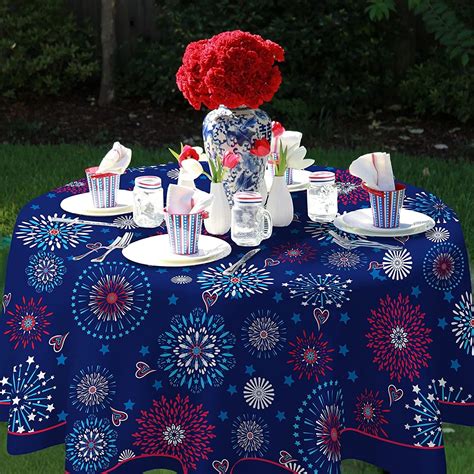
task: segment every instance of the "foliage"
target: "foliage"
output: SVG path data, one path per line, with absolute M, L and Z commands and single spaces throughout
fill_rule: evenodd
M 77 84 L 83 83 L 97 73 L 98 66 L 95 56 L 95 46 L 90 33 L 79 30 L 71 14 L 66 14 L 64 2 L 60 0 L 20 0 L 13 2 L 9 0 L 0 0 L 0 94 L 13 97 L 22 92 L 40 95 L 56 95 L 62 92 L 71 90 Z
M 474 116 L 474 82 L 472 78 L 474 74 L 474 66 L 464 66 L 453 64 L 447 59 L 443 59 L 443 53 L 439 53 L 422 64 L 416 65 L 407 71 L 406 78 L 400 83 L 400 94 L 403 101 L 414 108 L 418 114 L 435 113 L 443 113 L 452 115 L 464 122 Z
M 443 0 L 407 0 L 409 8 L 422 18 L 428 33 L 433 34 L 437 41 L 446 48 L 450 59 L 460 59 L 463 66 L 466 66 L 474 53 L 474 30 L 467 25 L 460 17 L 452 6 Z M 389 19 L 391 13 L 396 11 L 395 0 L 368 0 L 369 5 L 366 10 L 368 11 L 370 19 L 376 21 L 385 19 Z M 462 13 L 465 14 L 465 9 L 461 9 Z

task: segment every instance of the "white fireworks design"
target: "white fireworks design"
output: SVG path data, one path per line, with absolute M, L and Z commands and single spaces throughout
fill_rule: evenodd
M 456 342 L 459 346 L 459 348 L 463 350 L 468 354 L 474 356 L 474 311 L 472 293 L 467 292 L 461 296 L 461 300 L 457 303 L 455 305 L 453 321 L 451 323 L 453 332 L 456 338 Z
M 283 323 L 277 315 L 268 310 L 266 311 L 260 310 L 256 313 L 252 313 L 244 322 L 242 330 L 242 337 L 244 341 L 244 345 L 251 355 L 257 355 L 258 358 L 269 358 L 276 355 L 283 348 L 283 344 L 286 340 L 286 329 Z
M 67 223 L 53 222 L 52 219 L 59 216 L 55 213 L 54 216 L 47 216 L 41 215 L 32 217 L 29 221 L 24 221 L 18 226 L 17 237 L 27 246 L 31 248 L 37 248 L 41 250 L 48 250 L 53 251 L 64 248 L 66 250 L 73 248 L 80 244 L 85 242 L 90 239 L 92 231 L 92 227 L 84 225 L 79 225 L 71 223 Z M 61 217 L 67 217 L 64 213 Z
M 170 445 L 177 446 L 178 444 L 182 444 L 185 439 L 185 430 L 179 425 L 175 425 L 174 423 L 169 426 L 165 427 L 163 434 L 163 439 Z
M 260 377 L 256 377 L 251 379 L 245 384 L 243 392 L 245 401 L 253 408 L 259 410 L 267 408 L 273 403 L 275 394 L 273 386 L 267 379 Z
M 307 221 L 307 226 L 303 229 L 310 234 L 312 238 L 322 241 L 333 242 L 333 237 L 329 233 L 330 230 L 336 233 L 340 236 L 346 238 L 350 240 L 355 240 L 359 238 L 359 236 L 355 234 L 346 233 L 335 227 L 333 223 L 325 223 L 319 222 Z
M 52 392 L 56 389 L 56 385 L 53 385 L 54 375 L 47 376 L 46 372 L 41 370 L 39 364 L 36 364 L 33 355 L 26 358 L 26 364 L 22 363 L 13 367 L 12 382 L 9 382 L 9 378 L 5 377 L 0 381 L 3 393 L 2 398 L 6 395 L 11 404 L 8 426 L 9 431 L 21 434 L 28 432 L 34 432 L 37 424 L 49 419 L 55 407 L 52 401 Z
M 262 418 L 258 417 L 254 414 L 250 415 L 245 414 L 240 416 L 233 422 L 232 431 L 232 441 L 233 447 L 239 456 L 252 457 L 262 457 L 268 448 L 269 436 L 268 427 Z
M 270 277 L 270 273 L 263 268 L 258 268 L 252 264 L 248 268 L 245 264 L 234 273 L 230 275 L 224 275 L 223 272 L 227 268 L 223 263 L 219 267 L 206 269 L 197 277 L 197 281 L 201 284 L 201 288 L 223 296 L 227 298 L 239 299 L 245 296 L 250 297 L 255 294 L 260 294 L 269 289 L 269 286 L 273 284 L 273 278 Z
M 172 276 L 171 281 L 172 283 L 180 285 L 187 284 L 191 283 L 193 281 L 192 277 L 191 277 L 187 275 L 177 275 L 173 277 Z
M 443 438 L 440 413 L 438 406 L 438 402 L 465 403 L 473 397 L 470 395 L 464 396 L 462 387 L 456 389 L 452 386 L 448 386 L 447 381 L 443 378 L 438 380 L 432 379 L 426 390 L 422 391 L 418 385 L 413 385 L 412 391 L 416 394 L 412 404 L 406 404 L 405 408 L 413 412 L 413 424 L 407 423 L 404 425 L 405 429 L 414 431 L 413 438 L 415 446 L 425 446 L 430 447 L 441 446 L 443 443 Z
M 112 374 L 106 369 L 99 366 L 92 366 L 82 370 L 73 378 L 73 382 L 70 387 L 70 395 L 73 401 L 73 405 L 81 411 L 83 410 L 87 413 L 96 412 L 109 406 L 115 394 L 115 389 L 116 385 Z
M 167 172 L 167 176 L 172 180 L 177 180 L 179 176 L 179 169 L 177 168 L 175 168 L 168 171 Z
M 388 275 L 387 276 L 393 280 L 401 280 L 405 278 L 410 274 L 412 267 L 412 258 L 410 253 L 406 248 L 401 250 L 388 250 L 384 255 L 382 264 L 384 272 Z
M 129 449 L 124 449 L 120 454 L 118 458 L 118 462 L 123 462 L 133 458 L 136 456 L 134 452 L 135 451 L 133 451 Z
M 346 270 L 352 270 L 360 268 L 366 264 L 367 260 L 363 253 L 356 250 L 338 250 L 334 251 L 330 251 L 324 254 L 321 259 L 323 264 L 333 269 L 345 271 Z
M 443 242 L 449 240 L 450 236 L 450 232 L 446 229 L 441 227 L 434 227 L 426 232 L 425 235 L 427 239 L 435 243 L 438 243 Z
M 118 217 L 113 220 L 113 223 L 118 226 L 122 229 L 124 229 L 128 230 L 138 228 L 138 225 L 134 222 L 133 217 L 132 215 L 125 215 L 127 216 L 122 216 Z
M 313 276 L 310 272 L 307 276 L 300 274 L 296 279 L 281 285 L 288 288 L 291 298 L 299 297 L 303 299 L 301 305 L 306 306 L 310 304 L 317 307 L 322 308 L 326 306 L 334 304 L 337 308 L 341 307 L 343 303 L 350 300 L 348 295 L 352 290 L 348 287 L 352 283 L 352 279 L 341 280 L 340 276 L 330 274 Z

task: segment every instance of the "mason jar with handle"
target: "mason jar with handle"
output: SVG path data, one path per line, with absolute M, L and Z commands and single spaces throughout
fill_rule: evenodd
M 231 236 L 232 240 L 239 246 L 258 246 L 262 240 L 267 239 L 272 236 L 272 220 L 271 215 L 267 210 L 263 208 L 263 199 L 260 193 L 254 192 L 237 192 L 234 196 L 234 205 L 232 209 Z

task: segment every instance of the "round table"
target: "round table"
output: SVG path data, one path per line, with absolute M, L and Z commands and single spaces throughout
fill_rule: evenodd
M 293 193 L 295 220 L 288 228 L 275 228 L 272 237 L 262 243 L 260 252 L 231 277 L 221 273 L 247 250 L 232 244 L 232 255 L 216 263 L 188 268 L 158 268 L 132 264 L 116 250 L 102 264 L 71 260 L 96 242 L 106 244 L 125 232 L 116 228 L 52 223 L 50 217 L 63 215 L 59 202 L 70 194 L 88 191 L 81 179 L 33 200 L 21 210 L 13 236 L 1 319 L 0 404 L 2 418 L 8 421 L 8 451 L 13 454 L 26 453 L 59 443 L 66 443 L 66 472 L 138 473 L 154 468 L 167 468 L 182 473 L 338 473 L 341 459 L 354 458 L 373 463 L 393 473 L 446 473 L 441 420 L 474 425 L 473 333 L 474 324 L 468 263 L 461 228 L 455 213 L 433 194 L 408 186 L 405 207 L 431 215 L 437 227 L 421 235 L 384 241 L 404 246 L 402 250 L 342 249 L 334 244 L 328 232 L 334 225 L 310 222 L 306 215 L 306 192 Z M 347 171 L 337 170 L 340 212 L 368 206 L 367 194 Z M 129 170 L 122 178 L 121 187 L 130 190 L 137 175 L 160 175 L 165 187 L 177 178 L 176 164 Z M 163 228 L 149 230 L 133 228 L 134 240 L 165 232 Z M 97 220 L 114 220 L 132 228 L 131 215 Z M 198 186 L 207 190 L 208 182 L 198 179 Z

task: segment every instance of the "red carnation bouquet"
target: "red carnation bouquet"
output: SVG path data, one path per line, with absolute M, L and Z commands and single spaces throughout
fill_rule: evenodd
M 284 50 L 278 44 L 251 33 L 236 30 L 221 33 L 209 39 L 193 42 L 188 45 L 185 51 L 182 64 L 176 75 L 177 85 L 191 105 L 198 110 L 203 105 L 215 110 L 220 104 L 230 108 L 242 106 L 257 108 L 263 103 L 271 100 L 281 84 L 281 72 L 276 62 L 284 61 Z

